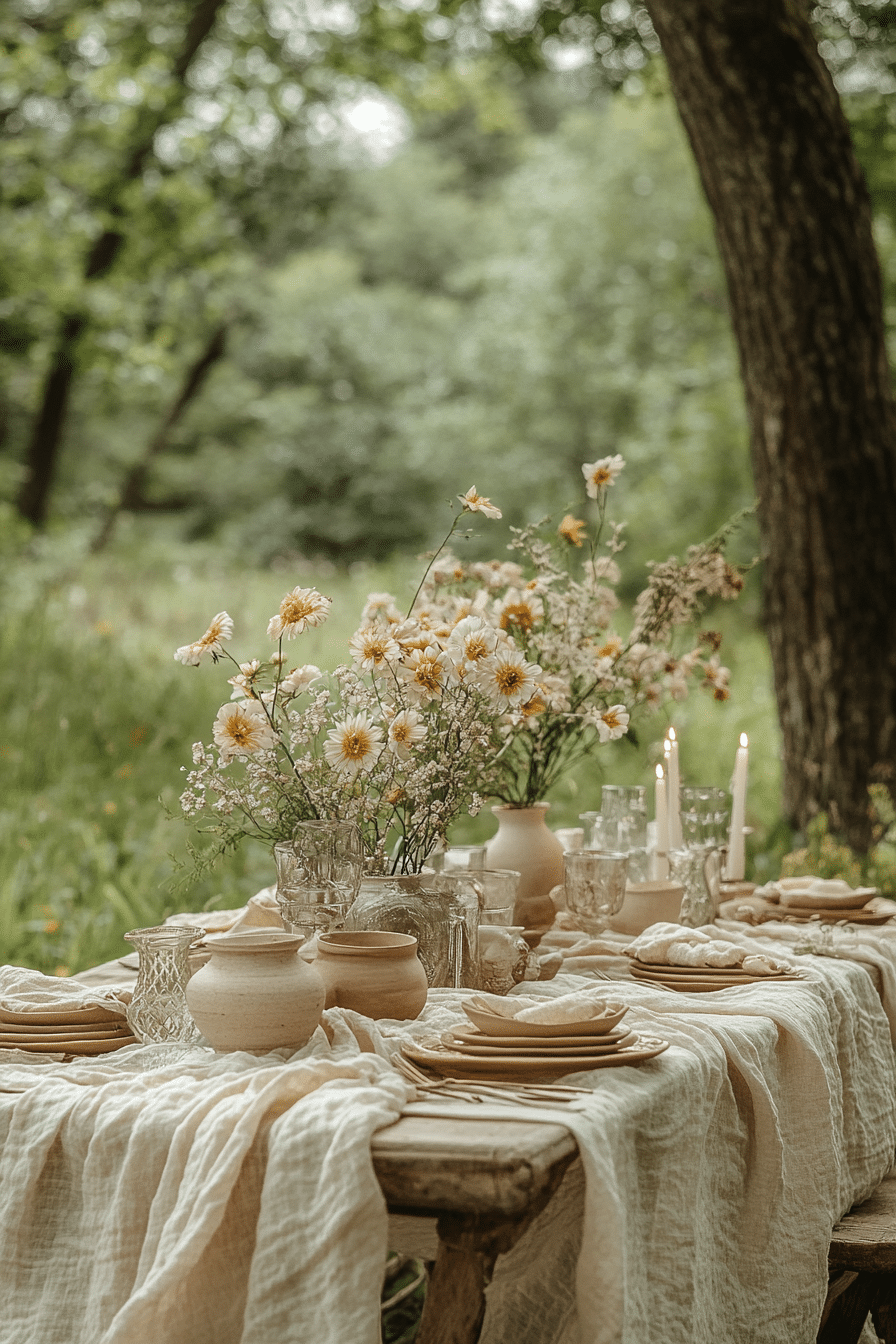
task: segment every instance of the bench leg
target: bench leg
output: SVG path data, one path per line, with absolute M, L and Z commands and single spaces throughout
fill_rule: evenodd
M 441 1242 L 429 1279 L 420 1326 L 415 1344 L 477 1344 L 485 1314 L 485 1289 L 488 1285 L 497 1256 L 457 1248 Z
M 817 1344 L 857 1344 L 869 1312 L 878 1335 L 884 1344 L 896 1344 L 896 1274 L 843 1271 L 831 1280 L 821 1324 L 817 1337 Z

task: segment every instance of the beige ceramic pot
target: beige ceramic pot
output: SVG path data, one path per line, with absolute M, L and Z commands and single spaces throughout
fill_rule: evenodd
M 677 923 L 679 919 L 684 888 L 681 884 L 669 881 L 651 881 L 627 884 L 622 906 L 618 913 L 609 919 L 609 928 L 620 933 L 638 935 L 656 922 Z
M 377 931 L 336 931 L 319 936 L 314 967 L 326 987 L 326 1007 L 349 1008 L 373 1019 L 386 1018 L 404 1020 L 416 1018 L 426 1004 L 428 983 L 426 972 L 417 955 L 417 941 L 412 935 Z
M 543 802 L 530 807 L 493 806 L 492 810 L 498 820 L 499 832 L 488 842 L 486 867 L 490 869 L 510 869 L 521 873 L 513 921 L 529 929 L 552 924 L 556 912 L 549 895 L 552 888 L 564 880 L 563 846 L 546 825 L 546 815 L 550 804 Z
M 207 938 L 210 960 L 193 975 L 186 988 L 187 1005 L 198 1027 L 211 1046 L 220 1051 L 243 1050 L 260 1054 L 281 1047 L 298 1049 L 307 1043 L 320 1021 L 326 992 L 317 972 L 297 955 L 303 936 L 270 929 Z

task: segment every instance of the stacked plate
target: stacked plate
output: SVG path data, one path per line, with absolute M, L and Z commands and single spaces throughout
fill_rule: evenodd
M 412 1045 L 406 1043 L 401 1049 L 408 1058 L 445 1076 L 502 1080 L 553 1076 L 636 1063 L 658 1056 L 669 1044 L 657 1038 L 639 1035 L 620 1024 L 627 1010 L 624 1006 L 601 1018 L 553 1023 L 523 1021 L 463 1004 L 472 1026 L 456 1029 Z
M 82 1008 L 61 1006 L 57 1009 L 22 1012 L 0 1009 L 0 1049 L 18 1049 L 34 1053 L 55 1054 L 61 1053 L 70 1056 L 89 1056 L 105 1054 L 128 1045 L 138 1044 L 122 1012 L 97 1006 Z
M 735 967 L 680 966 L 642 962 L 632 957 L 630 968 L 633 978 L 683 992 L 706 992 L 748 984 L 789 982 L 803 978 L 799 973 L 782 971 L 765 974 L 754 974 Z
M 734 911 L 722 910 L 729 917 L 749 919 L 753 922 L 780 920 L 792 922 L 816 922 L 835 923 L 847 921 L 853 924 L 883 925 L 896 916 L 896 904 L 880 896 L 876 887 L 852 888 L 842 879 L 822 879 L 807 876 L 781 879 L 756 889 L 751 896 L 728 904 L 737 906 Z

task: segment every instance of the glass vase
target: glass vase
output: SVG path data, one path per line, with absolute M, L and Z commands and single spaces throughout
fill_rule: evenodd
M 422 873 L 362 878 L 359 893 L 345 920 L 346 930 L 391 932 L 409 934 L 417 939 L 419 957 L 426 971 L 429 987 L 477 987 L 479 902 L 468 873 L 438 873 Z
M 185 990 L 190 974 L 187 957 L 190 946 L 205 933 L 198 927 L 164 925 L 134 930 L 125 934 L 124 938 L 134 944 L 139 954 L 138 976 L 132 999 L 127 1010 L 127 1020 L 132 1030 L 142 1044 L 169 1043 L 189 1045 L 199 1040 L 200 1036 L 186 1003 Z
M 349 822 L 326 820 L 302 822 L 295 827 L 292 840 L 275 844 L 274 853 L 278 876 L 276 898 L 285 926 L 310 938 L 316 933 L 330 931 L 341 927 L 357 894 L 363 871 L 363 842 L 357 827 Z

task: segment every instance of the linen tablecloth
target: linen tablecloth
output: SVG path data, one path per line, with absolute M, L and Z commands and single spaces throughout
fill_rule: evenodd
M 0 1086 L 28 1088 L 0 1096 L 1 1171 L 7 1193 L 0 1210 L 0 1253 L 12 1272 L 0 1276 L 0 1314 L 9 1344 L 133 1344 L 150 1338 L 163 1344 L 361 1344 L 376 1337 L 387 1219 L 369 1158 L 370 1134 L 397 1115 L 408 1094 L 385 1060 L 401 1040 L 439 1032 L 461 1021 L 460 994 L 435 990 L 420 1021 L 377 1024 L 334 1009 L 308 1046 L 290 1058 L 195 1055 L 179 1066 L 138 1074 L 139 1050 L 76 1066 L 0 1064 Z M 812 959 L 806 983 L 748 986 L 709 995 L 684 995 L 629 981 L 608 988 L 631 1005 L 627 1022 L 673 1043 L 668 1052 L 643 1065 L 577 1075 L 595 1089 L 579 1111 L 564 1116 L 583 1153 L 556 1196 L 510 1254 L 501 1257 L 488 1294 L 483 1344 L 811 1344 L 824 1300 L 829 1229 L 850 1205 L 870 1192 L 890 1167 L 896 1141 L 894 1064 L 887 1017 L 866 969 L 847 961 Z M 573 974 L 524 991 L 551 996 L 600 984 Z

